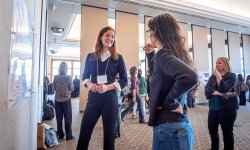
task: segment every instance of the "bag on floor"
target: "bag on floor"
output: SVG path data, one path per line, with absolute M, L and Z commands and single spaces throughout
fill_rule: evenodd
M 45 141 L 48 148 L 54 147 L 55 146 L 59 144 L 57 134 L 54 128 L 49 128 L 48 130 L 46 127 L 45 132 Z
M 53 119 L 55 115 L 54 111 L 54 107 L 49 104 L 46 104 L 44 112 L 42 119 L 43 120 L 52 120 Z
M 49 99 L 47 100 L 47 104 L 48 104 L 54 107 L 55 109 L 55 104 L 53 100 Z

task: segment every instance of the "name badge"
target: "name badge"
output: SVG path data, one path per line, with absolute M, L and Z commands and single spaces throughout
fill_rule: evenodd
M 97 84 L 102 84 L 107 83 L 107 75 L 98 75 L 97 78 Z

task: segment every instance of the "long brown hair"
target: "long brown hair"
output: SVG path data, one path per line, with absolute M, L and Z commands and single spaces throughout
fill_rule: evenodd
M 193 63 L 189 55 L 187 50 L 186 50 L 184 45 L 185 41 L 185 38 L 181 36 L 181 33 L 180 28 L 175 18 L 170 15 L 166 13 L 165 13 L 154 17 L 154 18 L 149 21 L 148 25 L 149 29 L 153 32 L 154 35 L 159 41 L 163 46 L 165 48 L 172 51 L 177 58 L 181 60 L 189 66 L 194 69 Z
M 103 48 L 102 40 L 101 40 L 103 35 L 109 30 L 111 30 L 115 33 L 114 29 L 112 27 L 108 26 L 107 26 L 103 28 L 102 28 L 99 33 L 97 39 L 97 43 L 96 41 L 94 56 L 93 56 L 95 60 L 99 60 L 101 56 Z M 112 58 L 116 60 L 118 59 L 118 54 L 116 48 L 116 44 L 115 39 L 113 45 L 109 48 L 111 55 Z

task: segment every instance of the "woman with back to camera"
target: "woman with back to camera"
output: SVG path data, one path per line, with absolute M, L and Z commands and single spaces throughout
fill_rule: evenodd
M 118 102 L 116 90 L 121 91 L 127 84 L 127 74 L 125 64 L 123 59 L 121 55 L 117 53 L 115 43 L 115 30 L 111 27 L 107 26 L 107 27 L 102 28 L 98 35 L 94 53 L 89 53 L 86 59 L 85 66 L 82 78 L 84 86 L 88 87 L 89 90 L 87 103 L 85 111 L 82 120 L 79 139 L 77 147 L 77 150 L 87 150 L 92 133 L 95 126 L 100 116 L 102 116 L 103 127 L 104 133 L 104 139 L 103 150 L 114 150 L 115 148 L 114 141 L 115 143 L 115 129 L 118 111 Z M 119 75 L 119 80 L 115 81 L 117 72 Z
M 216 68 L 212 70 L 212 74 L 209 79 L 205 87 L 205 95 L 208 100 L 209 98 L 209 104 L 208 123 L 208 127 L 211 140 L 211 150 L 219 150 L 219 143 L 218 126 L 220 125 L 222 130 L 224 143 L 224 150 L 234 150 L 234 138 L 233 129 L 234 123 L 236 119 L 237 114 L 237 110 L 239 107 L 236 95 L 236 90 L 237 78 L 235 74 L 231 73 L 231 69 L 229 61 L 226 57 L 219 57 L 216 62 Z
M 197 83 L 197 76 L 194 70 L 192 61 L 187 51 L 184 47 L 184 40 L 177 22 L 171 15 L 165 13 L 157 16 L 150 20 L 148 24 L 149 29 L 147 33 L 150 39 L 150 44 L 145 44 L 144 49 L 147 54 L 148 62 L 151 76 L 150 87 L 150 114 L 148 124 L 149 126 L 153 126 L 153 142 L 152 149 L 155 150 L 191 150 L 193 143 L 193 133 L 191 125 L 188 120 L 187 112 L 186 99 L 187 92 Z M 159 50 L 156 54 L 153 48 L 157 48 Z
M 71 76 L 67 75 L 68 69 L 66 62 L 62 62 L 59 66 L 59 71 L 58 69 L 59 75 L 55 75 L 53 82 L 54 88 L 56 92 L 55 93 L 55 108 L 57 124 L 57 129 L 58 137 L 59 139 L 63 139 L 66 132 L 66 141 L 74 139 L 74 137 L 72 134 L 72 115 L 71 96 L 71 92 L 73 91 L 74 87 Z M 62 123 L 64 117 L 65 127 L 65 134 L 63 131 L 63 127 Z
M 246 105 L 246 92 L 248 91 L 248 87 L 244 80 L 243 76 L 242 74 L 238 74 L 238 81 L 236 87 L 237 94 L 239 97 L 239 105 Z

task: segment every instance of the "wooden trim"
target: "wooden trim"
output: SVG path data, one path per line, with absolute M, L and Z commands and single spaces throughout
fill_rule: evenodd
M 80 60 L 65 59 L 53 59 L 52 57 L 51 62 L 50 66 L 51 64 L 50 69 L 50 81 L 52 81 L 52 76 L 53 78 L 52 74 L 53 76 L 53 62 L 56 61 L 60 61 L 71 62 L 71 68 L 70 73 L 71 71 L 70 75 L 73 80 L 73 75 L 74 77 L 73 72 L 74 74 L 73 68 L 74 70 L 73 66 L 74 62 L 79 62 L 80 64 Z

